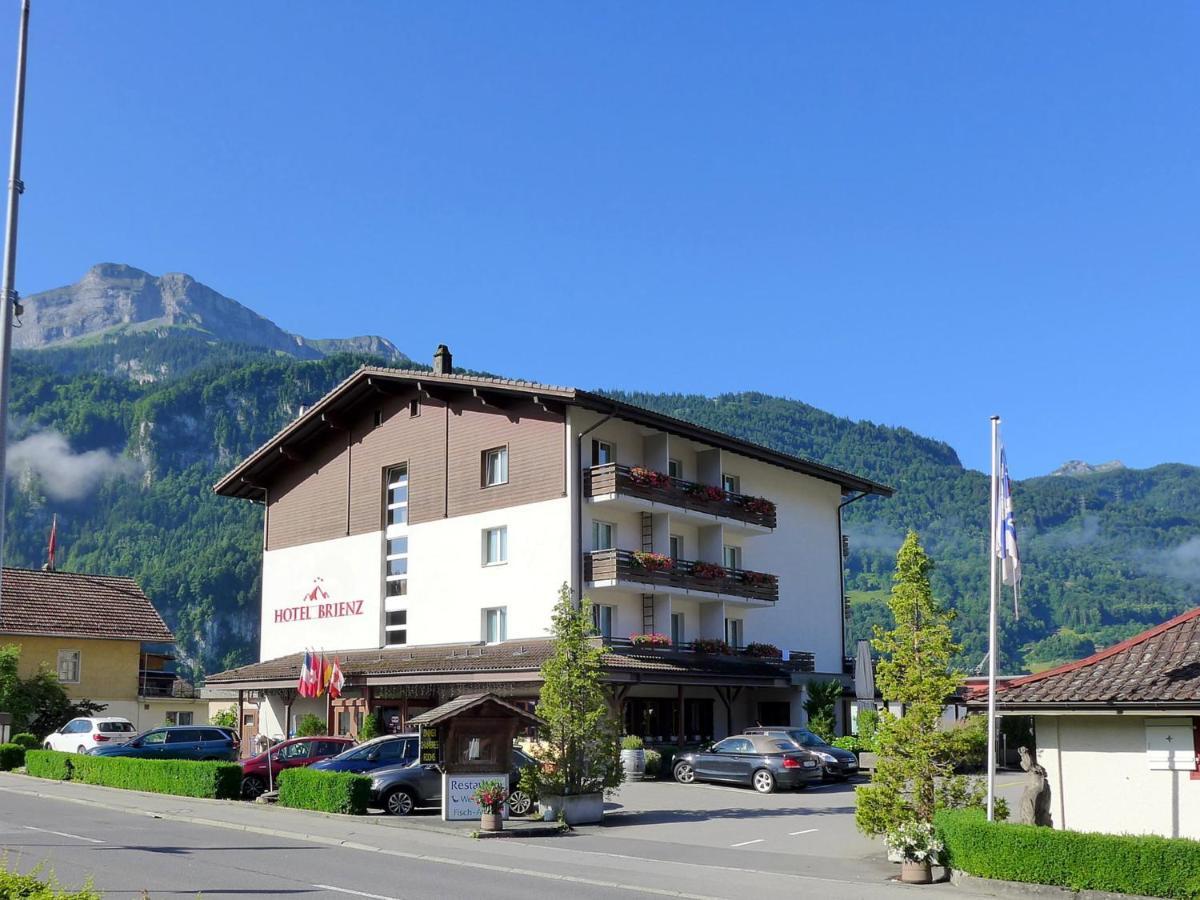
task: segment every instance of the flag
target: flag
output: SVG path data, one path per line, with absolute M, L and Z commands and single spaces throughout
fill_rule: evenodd
M 302 697 L 308 697 L 310 665 L 310 653 L 306 650 L 303 657 L 297 687 L 297 693 Z
M 314 692 L 313 696 L 318 697 L 323 696 L 327 679 L 327 665 L 322 651 L 317 657 L 314 682 Z
M 1019 618 L 1019 599 L 1021 572 L 1011 493 L 1011 486 L 1004 448 L 1000 448 L 999 493 L 996 506 L 996 556 L 1000 559 L 1002 582 L 1014 588 L 1014 616 Z
M 336 656 L 330 670 L 330 676 L 328 684 L 329 695 L 331 699 L 336 699 L 341 696 L 345 681 L 344 675 L 341 669 L 339 660 Z
M 47 564 L 49 570 L 54 572 L 55 566 L 55 559 L 57 542 L 56 538 L 57 526 L 57 517 L 55 513 L 52 520 L 52 526 L 49 538 Z

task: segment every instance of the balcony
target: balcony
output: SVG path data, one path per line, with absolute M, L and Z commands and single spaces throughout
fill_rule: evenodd
M 711 517 L 716 516 L 766 530 L 775 529 L 777 521 L 775 504 L 762 498 L 726 491 L 720 488 L 679 479 L 641 467 L 630 467 L 611 463 L 586 469 L 585 488 L 586 496 L 593 499 L 613 497 L 630 497 L 653 504 L 659 503 Z
M 711 563 L 673 559 L 656 554 L 644 554 L 626 550 L 608 549 L 585 554 L 585 581 L 647 585 L 653 591 L 667 593 L 703 592 L 717 596 L 769 603 L 778 601 L 778 579 L 773 575 L 745 570 L 728 568 Z
M 179 678 L 175 673 L 158 670 L 143 670 L 139 674 L 139 698 L 195 699 L 197 695 L 196 688 L 190 683 Z

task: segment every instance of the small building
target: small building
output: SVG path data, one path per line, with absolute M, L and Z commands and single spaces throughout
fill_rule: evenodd
M 191 684 L 176 675 L 173 664 L 174 635 L 137 583 L 131 578 L 4 567 L 0 597 L 0 645 L 17 645 L 20 649 L 19 676 L 29 678 L 43 665 L 56 673 L 72 701 L 88 699 L 106 706 L 102 714 L 127 718 L 138 728 L 206 721 L 208 704 L 197 699 Z
M 1015 678 L 996 691 L 1000 714 L 1033 716 L 1037 761 L 1047 770 L 1054 828 L 1077 830 L 1200 838 L 1200 607 L 1091 656 L 1035 675 Z M 986 695 L 975 695 L 971 708 L 986 707 Z

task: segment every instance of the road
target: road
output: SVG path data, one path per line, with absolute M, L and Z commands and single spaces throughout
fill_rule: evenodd
M 577 898 L 664 896 L 736 898 L 810 896 L 835 900 L 895 898 L 913 889 L 887 882 L 896 869 L 878 860 L 878 845 L 844 843 L 841 825 L 848 795 L 833 789 L 816 805 L 820 793 L 760 798 L 747 791 L 728 797 L 723 790 L 662 784 L 628 786 L 618 798 L 608 825 L 557 838 L 480 841 L 418 829 L 392 820 L 361 821 L 243 804 L 155 797 L 82 785 L 50 784 L 7 774 L 0 779 L 0 843 L 10 866 L 24 871 L 43 863 L 66 886 L 80 885 L 89 878 L 110 897 L 230 897 L 263 896 L 403 898 L 571 896 Z M 672 811 L 633 810 L 665 798 L 692 820 L 649 821 Z M 754 804 L 756 800 L 797 800 L 824 813 Z M 968 896 L 945 884 L 930 888 L 941 898 Z M 808 828 L 792 827 L 795 816 Z

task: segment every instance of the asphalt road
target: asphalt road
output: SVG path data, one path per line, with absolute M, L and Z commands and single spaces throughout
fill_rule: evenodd
M 750 792 L 666 784 L 629 785 L 621 793 L 608 824 L 559 838 L 480 841 L 419 829 L 393 820 L 366 822 L 252 805 L 162 798 L 81 785 L 54 785 L 10 774 L 0 778 L 0 845 L 10 866 L 25 871 L 41 865 L 67 887 L 90 879 L 109 896 L 234 898 L 256 896 L 405 898 L 565 896 L 584 898 L 644 896 L 747 897 L 895 898 L 914 889 L 887 882 L 896 870 L 878 859 L 878 845 L 845 843 L 841 828 L 827 824 L 845 819 L 848 794 L 838 790 L 760 798 Z M 654 823 L 648 818 L 664 812 L 631 808 L 659 804 L 665 797 L 669 808 L 692 817 Z M 945 884 L 924 889 L 944 898 L 968 896 Z M 792 835 L 794 817 L 818 830 Z M 785 805 L 802 798 L 809 812 Z M 825 813 L 811 811 L 820 796 Z M 832 857 L 826 849 L 838 847 L 845 852 Z

